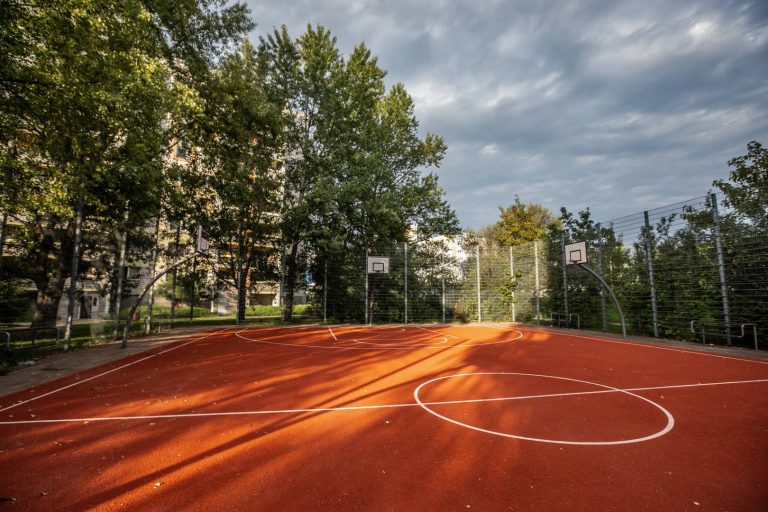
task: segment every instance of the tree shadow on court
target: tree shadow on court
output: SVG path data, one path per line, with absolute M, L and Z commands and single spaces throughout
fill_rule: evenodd
M 62 490 L 62 507 L 75 510 L 104 507 L 115 501 L 129 501 L 134 508 L 151 509 L 167 497 L 177 509 L 195 509 L 204 503 L 224 510 L 248 493 L 254 494 L 253 509 L 276 510 L 291 508 L 310 510 L 368 508 L 408 508 L 418 496 L 419 509 L 437 509 L 447 505 L 455 506 L 459 489 L 482 489 L 502 483 L 486 472 L 486 460 L 514 460 L 518 445 L 452 426 L 414 406 L 363 411 L 292 413 L 288 415 L 206 419 L 194 418 L 138 420 L 82 427 L 72 434 L 72 425 L 49 425 L 30 438 L 44 447 L 17 459 L 21 467 L 34 465 L 56 453 L 68 456 L 82 471 L 81 479 L 93 478 L 96 492 L 88 492 L 88 484 L 72 495 Z M 79 397 L 65 397 L 68 410 L 97 410 L 94 399 L 110 400 L 111 415 L 136 409 L 136 399 L 124 396 L 138 388 L 155 386 L 152 393 L 161 400 L 198 389 L 198 413 L 241 409 L 244 404 L 267 408 L 289 409 L 413 403 L 413 391 L 421 382 L 438 376 L 497 367 L 505 356 L 475 353 L 488 347 L 438 350 L 402 350 L 335 351 L 318 349 L 299 356 L 296 347 L 231 348 L 211 342 L 193 350 L 197 377 L 182 377 L 188 365 L 154 361 L 145 382 L 129 383 L 131 375 Z M 42 408 L 47 415 L 57 413 L 57 408 Z M 168 415 L 173 407 L 156 407 Z M 65 440 L 76 438 L 77 450 Z M 63 447 L 49 440 L 64 439 Z M 148 468 L 136 476 L 135 468 Z M 472 397 L 472 388 L 461 391 Z

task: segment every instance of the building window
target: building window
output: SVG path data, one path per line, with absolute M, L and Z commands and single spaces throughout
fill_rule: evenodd
M 125 270 L 125 276 L 126 280 L 137 280 L 140 278 L 141 272 L 141 268 L 137 267 L 126 267 Z
M 187 147 L 185 143 L 180 139 L 176 144 L 176 157 L 179 158 L 187 159 L 189 155 L 189 152 Z

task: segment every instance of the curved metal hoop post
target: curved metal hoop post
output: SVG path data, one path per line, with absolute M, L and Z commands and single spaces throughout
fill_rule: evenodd
M 199 254 L 196 252 L 183 258 L 162 270 L 149 282 L 140 294 L 129 312 L 123 332 L 121 348 L 127 348 L 127 340 L 133 316 L 138 306 L 145 295 L 158 280 L 161 277 L 174 268 L 192 259 Z
M 626 327 L 623 312 L 615 295 L 612 289 L 602 277 L 593 270 L 585 263 L 579 263 L 578 266 L 586 270 L 599 280 L 603 287 L 607 290 L 613 301 L 618 311 L 620 317 L 622 328 L 622 335 L 625 340 L 626 338 Z

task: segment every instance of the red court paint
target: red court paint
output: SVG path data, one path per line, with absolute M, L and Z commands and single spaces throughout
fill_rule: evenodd
M 744 359 L 704 357 L 696 353 L 520 329 L 427 325 L 368 328 L 364 327 L 256 328 L 220 333 L 131 358 L 0 399 L 0 445 L 0 506 L 13 510 L 418 510 L 714 510 L 747 511 L 768 509 L 768 492 L 762 472 L 768 463 L 768 365 Z

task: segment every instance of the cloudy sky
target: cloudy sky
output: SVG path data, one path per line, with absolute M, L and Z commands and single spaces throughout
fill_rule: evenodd
M 246 0 L 258 25 L 252 36 L 253 41 L 284 23 L 293 37 L 300 36 L 308 23 L 324 25 L 336 35 L 340 50 L 347 56 L 356 45 L 364 41 L 388 72 L 387 83 L 402 82 L 413 97 L 422 131 L 443 135 L 448 145 L 447 157 L 436 173 L 463 227 L 477 227 L 497 221 L 499 207 L 512 203 L 515 193 L 525 202 L 538 202 L 556 212 L 563 205 L 573 212 L 590 207 L 596 220 L 608 220 L 706 194 L 715 178 L 728 178 L 728 159 L 745 153 L 750 139 L 768 145 L 768 1 L 679 0 L 429 0 Z

